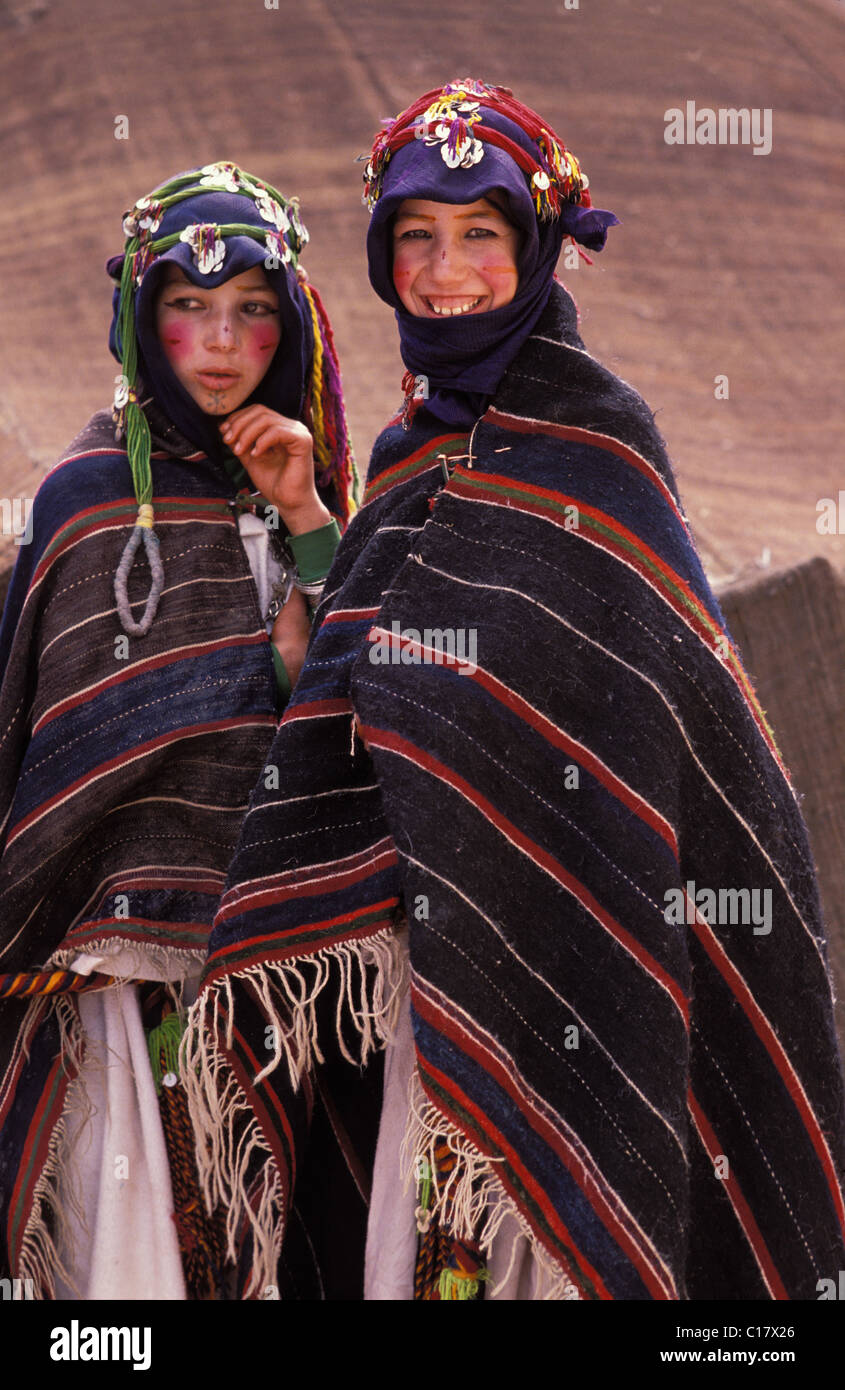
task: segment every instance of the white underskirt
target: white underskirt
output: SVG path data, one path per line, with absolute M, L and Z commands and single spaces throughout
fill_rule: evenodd
M 129 984 L 81 994 L 77 997 L 86 1044 L 85 1060 L 79 1074 L 68 1090 L 59 1195 L 66 1222 L 58 1253 L 71 1279 L 56 1278 L 56 1300 L 185 1300 L 186 1292 L 176 1230 L 169 1163 L 136 986 Z M 136 979 L 162 980 L 161 969 L 140 951 L 120 950 L 107 956 L 79 956 L 71 968 L 85 975 L 95 970 Z M 199 962 L 186 976 L 183 996 L 186 1006 L 195 995 L 201 970 Z M 168 978 L 185 972 L 180 964 Z
M 410 1090 L 415 1064 L 415 1052 L 410 1007 L 410 990 L 406 990 L 395 1035 L 386 1049 L 384 1095 L 377 1146 L 367 1232 L 364 1301 L 413 1301 L 417 1243 L 415 1183 L 405 1183 L 401 1173 L 400 1151 L 410 1112 Z M 544 1279 L 529 1241 L 513 1217 L 506 1217 L 498 1230 L 485 1263 L 491 1277 L 485 1288 L 484 1300 L 533 1301 L 543 1297 Z

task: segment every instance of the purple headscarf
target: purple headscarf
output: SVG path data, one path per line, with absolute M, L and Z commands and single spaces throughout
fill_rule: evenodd
M 138 369 L 143 385 L 182 435 L 208 456 L 219 461 L 227 451 L 220 436 L 219 417 L 206 415 L 177 379 L 159 340 L 155 320 L 156 299 L 168 265 L 177 265 L 192 283 L 210 290 L 260 264 L 272 289 L 278 294 L 282 337 L 266 374 L 244 405 L 260 403 L 290 418 L 301 418 L 308 369 L 314 345 L 309 311 L 292 265 L 280 265 L 277 269 L 266 268 L 267 246 L 245 235 L 227 238 L 225 259 L 217 271 L 202 274 L 196 266 L 192 247 L 181 241 L 159 255 L 146 272 L 135 296 L 135 322 L 139 353 Z M 246 195 L 211 190 L 183 200 L 167 209 L 155 233 L 159 239 L 195 223 L 245 223 L 266 231 L 268 225 L 257 210 L 255 202 Z M 115 290 L 109 346 L 115 358 L 121 359 L 117 318 L 120 294 L 119 287 Z M 120 279 L 123 255 L 108 261 L 109 274 Z
M 447 166 L 439 147 L 417 138 L 394 152 L 386 166 L 381 191 L 372 214 L 367 241 L 370 281 L 377 294 L 396 310 L 402 359 L 409 373 L 427 378 L 429 395 L 424 405 L 439 418 L 452 425 L 471 424 L 478 418 L 510 362 L 531 332 L 548 300 L 563 239 L 567 234 L 594 251 L 604 248 L 607 227 L 619 222 L 614 213 L 564 202 L 557 218 L 539 221 L 526 175 L 506 150 L 485 142 L 483 156 L 469 168 Z M 423 199 L 455 204 L 469 204 L 497 190 L 504 198 L 508 217 L 520 234 L 521 244 L 517 264 L 519 280 L 513 300 L 487 312 L 443 320 L 414 316 L 403 306 L 393 283 L 392 233 L 394 217 L 404 199 Z M 484 125 L 501 132 L 537 159 L 538 147 L 521 127 L 492 107 L 483 106 Z

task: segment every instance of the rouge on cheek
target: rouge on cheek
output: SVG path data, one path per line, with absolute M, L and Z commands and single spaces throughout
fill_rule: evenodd
M 516 267 L 509 263 L 496 263 L 483 261 L 480 265 L 479 269 L 485 273 L 493 275 L 510 277 L 517 274 Z
M 176 328 L 167 328 L 160 335 L 162 344 L 167 350 L 169 358 L 180 359 L 184 357 L 189 349 L 189 344 L 186 343 L 186 335 L 184 330 Z
M 265 329 L 256 329 L 252 342 L 253 347 L 259 354 L 269 352 L 274 350 L 280 340 L 280 335 L 278 331 L 275 327 L 269 327 Z

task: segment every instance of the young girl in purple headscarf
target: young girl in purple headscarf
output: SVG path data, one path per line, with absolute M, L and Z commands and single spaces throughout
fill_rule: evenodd
M 819 1273 L 843 1267 L 843 1094 L 818 893 L 798 799 L 696 553 L 662 441 L 639 394 L 590 356 L 578 334 L 575 304 L 553 274 L 564 236 L 599 251 L 614 215 L 592 208 L 583 170 L 548 124 L 502 89 L 466 79 L 425 94 L 377 136 L 366 174 L 371 283 L 395 310 L 406 371 L 404 408 L 375 441 L 364 506 L 338 548 L 301 677 L 270 754 L 292 770 L 283 792 L 257 787 L 223 895 L 183 1056 L 207 1194 L 224 1206 L 246 1296 L 395 1299 L 815 1299 Z M 345 1172 L 325 1166 L 331 1136 L 344 1155 Z

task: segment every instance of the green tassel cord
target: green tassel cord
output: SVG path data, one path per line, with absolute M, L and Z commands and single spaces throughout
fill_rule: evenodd
M 490 1273 L 483 1264 L 475 1241 L 460 1241 L 432 1219 L 430 1208 L 434 1174 L 428 1158 L 422 1154 L 417 1162 L 418 1204 L 415 1214 L 419 1230 L 418 1251 L 415 1272 L 415 1301 L 478 1301 L 482 1294 L 482 1285 L 490 1280 Z M 454 1154 L 445 1150 L 437 1155 L 438 1173 L 444 1161 L 448 1166 L 454 1165 Z
M 179 1046 L 185 1029 L 186 1019 L 182 1020 L 177 1012 L 174 1011 L 164 1017 L 160 1023 L 151 1029 L 147 1035 L 147 1042 L 153 1076 L 157 1095 L 161 1095 L 164 1076 L 169 1073 L 179 1076 Z
M 441 1301 L 468 1301 L 477 1300 L 481 1282 L 489 1282 L 490 1276 L 488 1271 L 483 1268 L 479 1269 L 472 1274 L 466 1274 L 460 1271 L 447 1268 L 441 1271 L 439 1282 L 439 1296 Z

